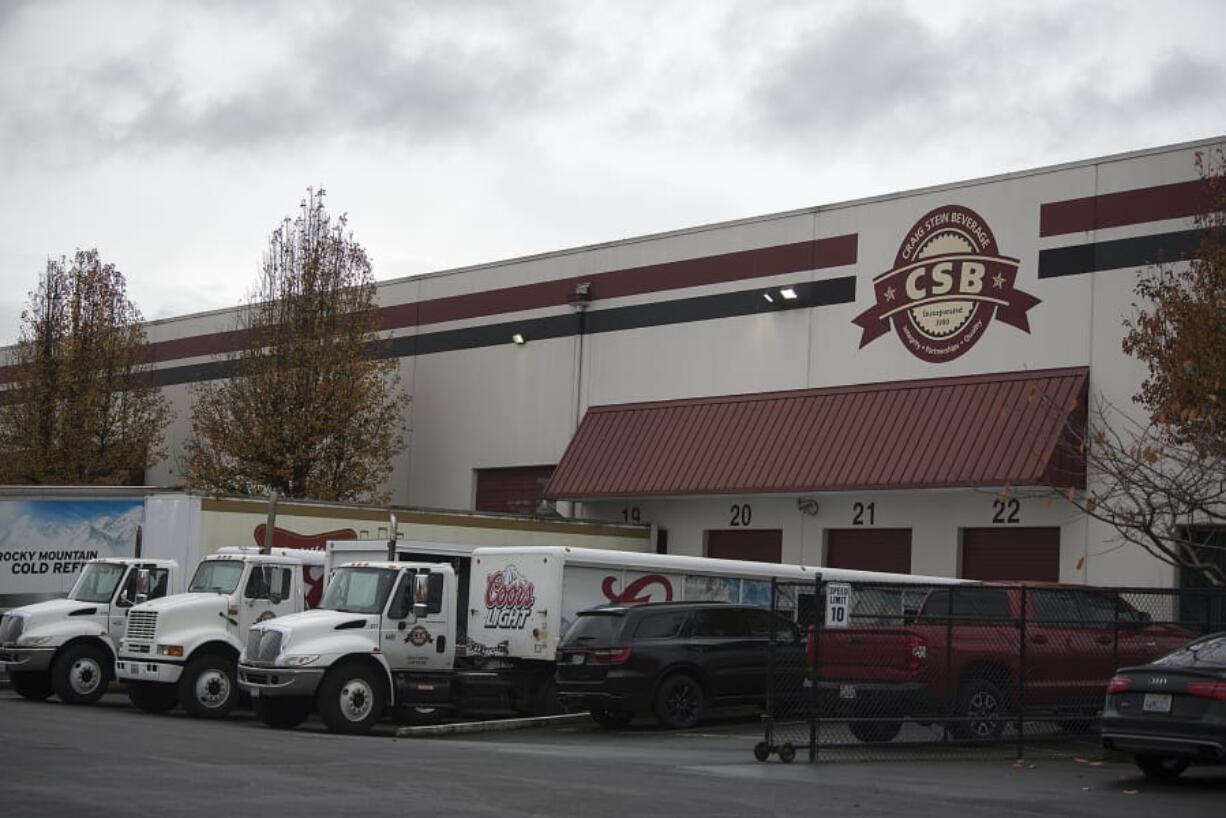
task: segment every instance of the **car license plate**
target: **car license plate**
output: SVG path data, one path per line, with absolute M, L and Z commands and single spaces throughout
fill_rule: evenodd
M 857 696 L 856 685 L 840 685 L 840 698 L 846 700 L 854 700 Z
M 1143 702 L 1143 712 L 1164 713 L 1170 713 L 1172 704 L 1172 694 L 1147 693 L 1144 697 Z
M 584 655 L 581 653 L 576 653 L 571 655 L 570 660 L 571 664 L 580 665 L 584 663 Z

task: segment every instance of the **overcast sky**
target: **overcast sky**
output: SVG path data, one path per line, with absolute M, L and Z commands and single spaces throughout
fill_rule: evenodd
M 325 185 L 330 211 L 347 213 L 381 280 L 664 230 L 821 204 L 1226 133 L 1226 2 L 815 2 L 618 0 L 614 2 L 57 2 L 0 0 L 0 344 L 15 340 L 22 305 L 49 258 L 93 246 L 126 273 L 131 296 L 148 319 L 237 305 L 253 285 L 268 234 L 295 209 L 307 185 Z

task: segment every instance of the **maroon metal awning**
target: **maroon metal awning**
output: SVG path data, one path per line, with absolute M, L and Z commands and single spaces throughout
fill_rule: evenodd
M 1085 466 L 1075 444 L 1084 429 L 1088 368 L 1058 369 L 624 405 L 590 407 L 545 490 L 546 498 L 572 500 L 666 496 L 1043 485 L 1085 487 Z

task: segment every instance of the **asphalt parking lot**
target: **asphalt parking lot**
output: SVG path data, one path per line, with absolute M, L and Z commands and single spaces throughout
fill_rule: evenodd
M 133 711 L 122 694 L 110 694 L 94 708 L 27 702 L 6 690 L 0 692 L 0 751 L 4 774 L 0 811 L 7 818 L 77 814 L 93 816 L 289 816 L 467 815 L 700 816 L 805 815 L 1180 816 L 1221 815 L 1226 803 L 1226 768 L 1193 769 L 1176 785 L 1154 785 L 1138 775 L 1134 767 L 1050 748 L 1029 754 L 1023 765 L 1003 756 L 885 758 L 871 762 L 755 763 L 751 750 L 761 731 L 753 719 L 723 719 L 688 731 L 669 733 L 647 722 L 612 734 L 581 724 L 507 732 L 431 738 L 402 738 L 389 723 L 373 737 L 332 736 L 314 719 L 293 733 L 269 730 L 244 711 L 225 723 L 202 722 L 178 714 L 151 716 Z

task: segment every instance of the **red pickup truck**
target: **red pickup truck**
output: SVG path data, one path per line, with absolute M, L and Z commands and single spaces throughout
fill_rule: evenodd
M 903 613 L 905 590 L 860 589 L 849 628 L 823 630 L 819 645 L 809 644 L 817 685 L 826 708 L 852 716 L 851 732 L 861 741 L 888 741 L 898 734 L 904 716 L 926 723 L 944 723 L 954 739 L 995 738 L 1024 703 L 1028 717 L 1048 711 L 1066 727 L 1084 727 L 1102 706 L 1106 685 L 1118 666 L 1144 664 L 1184 643 L 1195 635 L 1179 626 L 1157 624 L 1109 590 L 1057 585 L 1021 587 L 1003 584 L 973 584 L 926 591 L 916 611 Z

